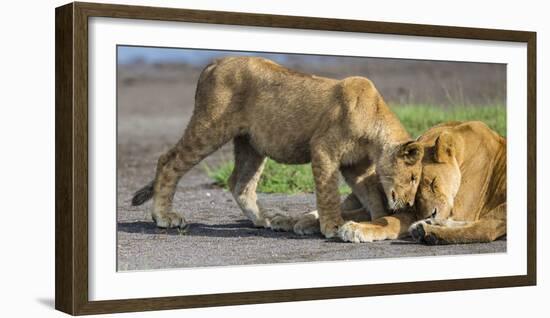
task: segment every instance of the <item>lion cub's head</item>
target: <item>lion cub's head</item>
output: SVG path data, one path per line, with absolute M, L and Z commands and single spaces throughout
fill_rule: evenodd
M 388 203 L 388 208 L 392 210 L 400 209 L 407 206 L 411 207 L 414 203 L 415 198 L 422 170 L 423 146 L 418 142 L 414 141 L 410 141 L 397 146 L 394 150 L 389 152 L 383 156 L 376 165 L 376 170 Z
M 433 147 L 427 147 L 425 150 L 426 153 L 423 160 L 423 168 L 422 175 L 416 198 L 416 211 L 418 219 L 424 219 L 430 217 L 440 219 L 444 219 L 449 217 L 455 201 L 455 197 L 459 189 L 461 182 L 461 173 L 457 159 L 457 153 L 460 140 L 455 136 L 448 132 L 442 132 L 436 139 Z

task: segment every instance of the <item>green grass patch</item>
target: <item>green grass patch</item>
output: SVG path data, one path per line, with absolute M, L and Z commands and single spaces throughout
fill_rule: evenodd
M 434 125 L 449 121 L 461 121 L 478 120 L 483 122 L 503 136 L 506 136 L 506 109 L 504 105 L 471 106 L 458 106 L 446 108 L 428 105 L 398 105 L 400 106 L 391 106 L 409 133 L 415 138 Z M 315 188 L 310 164 L 298 165 L 289 165 L 279 164 L 272 160 L 268 159 L 258 186 L 258 191 L 265 193 L 283 193 L 292 194 L 308 192 L 313 193 Z M 233 161 L 227 161 L 219 166 L 213 167 L 203 164 L 204 169 L 208 175 L 218 185 L 226 189 L 228 188 L 228 180 L 234 166 Z M 351 192 L 350 188 L 343 183 L 340 188 L 340 193 L 346 194 Z
M 313 193 L 315 188 L 310 164 L 296 165 L 288 165 L 280 164 L 268 158 L 259 182 L 257 191 L 265 193 L 285 193 L 289 194 L 304 193 Z M 228 189 L 228 180 L 234 168 L 234 161 L 228 161 L 213 169 L 204 163 L 203 166 L 209 177 L 213 179 L 216 185 Z M 351 189 L 346 185 L 342 184 L 339 189 L 341 194 L 346 194 L 351 193 Z
M 399 118 L 409 133 L 415 138 L 431 127 L 444 122 L 451 121 L 467 121 L 476 120 L 485 122 L 491 128 L 503 136 L 506 136 L 506 109 L 504 105 L 472 106 L 458 106 L 445 108 L 427 105 L 404 105 L 391 107 Z

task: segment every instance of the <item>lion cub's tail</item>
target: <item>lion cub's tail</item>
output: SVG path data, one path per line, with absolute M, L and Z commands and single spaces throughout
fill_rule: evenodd
M 132 206 L 138 206 L 146 202 L 152 198 L 154 193 L 154 179 L 142 188 L 134 193 L 132 200 Z

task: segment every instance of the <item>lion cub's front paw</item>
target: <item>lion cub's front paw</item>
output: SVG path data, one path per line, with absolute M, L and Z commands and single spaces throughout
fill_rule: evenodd
M 371 242 L 375 240 L 372 234 L 362 228 L 360 223 L 349 221 L 340 227 L 338 233 L 338 237 L 344 241 L 349 242 L 357 243 L 362 242 Z
M 161 215 L 157 214 L 153 214 L 152 217 L 155 222 L 157 227 L 162 228 L 178 228 L 183 229 L 187 228 L 188 224 L 185 221 L 183 217 L 175 213 L 171 212 Z
M 413 223 L 409 228 L 409 233 L 414 240 L 421 243 L 428 245 L 435 245 L 440 244 L 439 240 L 435 234 L 430 231 L 431 226 L 427 220 L 423 220 Z

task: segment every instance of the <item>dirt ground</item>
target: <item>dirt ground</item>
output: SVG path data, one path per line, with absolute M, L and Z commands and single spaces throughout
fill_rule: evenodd
M 130 201 L 133 193 L 153 178 L 157 158 L 179 139 L 192 113 L 195 84 L 199 71 L 195 68 L 172 66 L 130 65 L 119 68 L 118 101 L 117 198 L 118 270 L 138 270 L 168 268 L 254 264 L 398 257 L 485 253 L 500 253 L 506 251 L 506 240 L 501 240 L 488 244 L 475 244 L 428 247 L 405 240 L 398 240 L 370 243 L 354 244 L 325 239 L 320 236 L 300 236 L 290 233 L 275 232 L 267 229 L 256 229 L 243 215 L 229 193 L 214 186 L 200 165 L 184 176 L 178 187 L 174 202 L 174 210 L 183 214 L 191 226 L 186 234 L 181 234 L 176 230 L 157 229 L 150 217 L 150 203 L 137 207 L 132 207 Z M 313 194 L 286 195 L 274 194 L 260 194 L 259 198 L 266 208 L 291 214 L 309 211 L 315 208 L 315 198 Z M 204 161 L 211 166 L 232 158 L 231 144 L 225 146 Z M 389 87 L 398 79 L 390 76 L 385 83 L 383 78 L 378 81 L 382 87 Z M 383 72 L 383 67 L 379 65 L 376 71 Z M 406 81 L 397 86 L 407 86 Z

